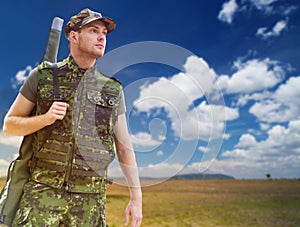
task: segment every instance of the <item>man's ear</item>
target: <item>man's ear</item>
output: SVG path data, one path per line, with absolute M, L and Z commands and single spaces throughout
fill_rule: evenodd
M 74 31 L 70 31 L 69 36 L 69 38 L 70 42 L 77 43 L 78 39 L 78 33 Z

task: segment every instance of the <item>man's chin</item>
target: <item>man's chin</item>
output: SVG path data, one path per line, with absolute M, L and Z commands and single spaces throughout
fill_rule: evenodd
M 104 56 L 104 52 L 100 52 L 102 53 L 97 53 L 96 56 L 96 58 L 100 58 Z

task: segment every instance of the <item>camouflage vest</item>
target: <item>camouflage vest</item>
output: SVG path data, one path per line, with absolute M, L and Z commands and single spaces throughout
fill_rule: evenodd
M 42 140 L 47 132 L 46 128 L 36 132 L 33 146 L 35 151 L 34 154 L 35 165 L 32 171 L 32 180 L 57 188 L 65 187 L 69 191 L 73 192 L 92 193 L 98 193 L 105 184 L 107 180 L 107 167 L 115 157 L 113 132 L 113 128 L 117 118 L 120 98 L 122 88 L 120 83 L 114 79 L 105 76 L 96 70 L 96 66 L 87 70 L 84 74 L 80 70 L 71 56 L 58 64 L 58 76 L 60 97 L 62 101 L 68 103 L 69 107 L 63 120 L 57 122 L 49 137 L 46 141 Z M 39 67 L 38 80 L 37 115 L 46 113 L 49 109 L 53 102 L 53 82 L 52 67 L 48 62 L 43 62 Z

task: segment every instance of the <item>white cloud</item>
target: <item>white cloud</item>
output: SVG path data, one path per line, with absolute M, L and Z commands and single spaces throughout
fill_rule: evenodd
M 8 161 L 1 159 L 0 160 L 0 177 L 5 176 L 7 175 L 7 171 L 10 163 Z
M 266 14 L 267 15 L 275 15 L 288 16 L 292 13 L 296 11 L 299 7 L 296 5 L 291 5 L 291 3 L 286 3 L 285 1 L 281 0 L 244 0 L 242 3 L 241 8 L 245 10 L 249 10 L 249 6 L 252 7 L 253 7 L 262 13 Z
M 156 156 L 159 157 L 164 155 L 164 152 L 160 150 L 161 151 L 158 151 L 156 152 Z
M 161 137 L 159 138 L 160 140 L 153 139 L 152 135 L 148 133 L 144 132 L 140 132 L 133 135 L 130 135 L 132 144 L 135 146 L 135 150 L 139 151 L 140 152 L 144 152 L 153 150 L 154 148 L 159 146 L 163 141 L 165 138 L 166 137 Z
M 150 164 L 146 167 L 139 168 L 140 177 L 144 177 L 159 178 L 156 183 L 160 183 L 164 179 L 166 180 L 178 174 L 203 173 L 216 173 L 228 175 L 239 179 L 250 178 L 248 179 L 259 178 L 257 179 L 266 178 L 267 173 L 271 173 L 271 177 L 278 178 L 299 178 L 300 166 L 299 167 L 300 156 L 285 156 L 283 155 L 276 158 L 263 160 L 256 156 L 258 153 L 254 153 L 255 158 L 246 157 L 250 152 L 236 148 L 229 158 L 219 160 L 217 159 L 209 160 L 202 162 L 196 162 L 185 165 L 178 163 L 168 163 Z M 114 167 L 109 169 L 109 177 L 116 178 L 123 177 L 123 173 L 119 167 Z M 151 184 L 156 184 L 152 182 Z
M 300 111 L 299 103 L 300 97 L 300 93 L 299 89 L 300 83 L 300 77 L 292 77 L 284 83 L 280 85 L 277 90 L 273 93 L 269 93 L 265 96 L 261 96 L 261 99 L 256 102 L 249 110 L 249 112 L 256 116 L 260 121 L 269 123 L 284 122 L 288 122 L 292 120 L 296 120 L 299 119 Z
M 167 179 L 174 176 L 180 171 L 184 168 L 184 165 L 179 163 L 172 163 L 162 162 L 164 163 L 154 164 L 150 164 L 144 167 L 140 167 L 138 168 L 140 177 L 160 178 L 165 178 Z M 110 166 L 108 173 L 110 177 L 116 178 L 123 177 L 123 174 L 120 167 L 118 166 Z
M 282 13 L 283 11 L 283 15 L 287 15 L 286 16 L 290 14 L 298 9 L 298 6 L 294 6 L 293 5 L 283 8 Z
M 184 165 L 179 163 L 172 163 L 174 164 L 167 163 L 163 162 L 165 163 L 154 164 L 150 164 L 146 167 L 143 167 L 139 169 L 140 176 L 143 177 L 153 177 L 155 178 L 162 177 L 166 178 L 174 176 L 174 175 L 182 169 L 184 168 Z
M 239 96 L 237 102 L 234 104 L 241 107 L 246 105 L 250 100 L 259 101 L 265 99 L 263 98 L 267 98 L 267 99 L 272 96 L 273 93 L 268 91 L 263 90 L 265 91 L 258 93 L 247 94 L 243 94 Z
M 174 129 L 181 127 L 182 131 L 181 130 L 182 135 L 176 134 L 186 139 L 190 139 L 199 138 L 205 141 L 216 138 L 225 137 L 224 132 L 224 128 L 227 121 L 233 120 L 239 117 L 238 109 L 235 109 L 224 106 L 218 105 L 213 105 L 203 101 L 195 110 L 199 116 L 194 116 L 187 114 L 185 118 L 180 119 L 180 121 L 174 119 L 173 123 Z
M 299 104 L 300 92 L 299 85 L 300 87 L 300 76 L 296 77 L 292 77 L 288 79 L 288 81 L 280 86 L 276 91 L 274 95 L 274 98 L 282 103 L 290 103 L 294 105 L 298 105 Z
M 22 140 L 23 137 L 19 137 L 13 136 L 8 137 L 4 135 L 3 131 L 0 131 L 0 150 L 3 156 L 7 160 L 1 159 L 0 160 L 0 176 L 6 176 L 8 167 L 11 161 L 17 157 L 18 155 L 18 148 L 20 147 Z
M 246 166 L 240 169 L 238 175 L 241 177 L 263 175 L 269 172 L 278 177 L 284 177 L 288 176 L 293 177 L 300 177 L 295 175 L 295 174 L 300 172 L 299 159 L 300 161 L 300 120 L 290 121 L 287 127 L 277 125 L 271 128 L 268 132 L 268 137 L 264 140 L 258 142 L 252 135 L 246 134 L 241 136 L 238 144 L 234 150 L 223 152 L 222 156 L 226 158 L 226 160 L 222 160 L 223 164 L 227 163 L 239 163 Z M 250 172 L 247 174 L 243 170 L 247 167 Z M 232 168 L 236 168 L 236 166 L 232 166 Z
M 1 159 L 0 160 L 0 166 L 8 166 L 10 163 L 8 161 Z
M 223 3 L 222 8 L 218 15 L 218 19 L 223 22 L 230 24 L 232 23 L 234 17 L 237 12 L 250 11 L 248 10 L 254 7 L 254 8 L 261 12 L 269 15 L 272 14 L 278 14 L 286 16 L 290 14 L 295 11 L 298 7 L 289 5 L 290 6 L 286 6 L 282 4 L 275 5 L 275 3 L 279 1 L 280 0 L 245 0 L 240 2 L 240 5 L 237 4 L 236 0 L 230 0 Z
M 260 122 L 260 126 L 261 130 L 265 131 L 269 129 L 270 127 L 270 125 L 269 124 L 261 123 Z
M 273 4 L 274 3 L 280 0 L 249 0 L 257 9 L 265 12 L 266 13 L 273 13 L 274 9 Z
M 228 94 L 237 93 L 249 93 L 266 89 L 271 88 L 281 82 L 285 75 L 284 71 L 277 61 L 271 60 L 267 58 L 263 60 L 254 59 L 243 62 L 240 59 L 235 62 L 234 65 L 237 71 L 230 77 L 227 75 L 223 75 L 219 77 L 217 81 L 218 85 L 222 88 L 224 92 Z
M 239 147 L 246 148 L 255 146 L 256 144 L 257 143 L 255 138 L 253 138 L 255 137 L 249 134 L 245 134 L 243 135 L 242 135 L 239 142 L 236 146 L 237 148 Z
M 293 106 L 289 106 L 284 104 L 282 104 L 274 100 L 263 100 L 263 101 L 255 103 L 249 110 L 249 112 L 257 117 L 260 121 L 270 123 L 275 122 L 279 123 L 286 122 L 293 118 L 298 117 L 294 114 L 296 113 L 298 108 L 294 108 Z
M 225 22 L 229 24 L 231 24 L 235 13 L 237 12 L 238 8 L 238 6 L 235 0 L 230 0 L 229 2 L 225 2 L 222 7 L 222 10 L 219 12 L 218 17 L 219 20 Z
M 237 178 L 265 178 L 267 173 L 270 173 L 273 178 L 299 178 L 300 168 L 300 120 L 289 121 L 287 126 L 276 125 L 268 129 L 266 139 L 262 140 L 257 140 L 252 134 L 242 134 L 234 149 L 223 152 L 219 158 L 222 159 L 208 159 L 204 161 L 187 164 L 162 162 L 157 164 L 148 164 L 147 166 L 139 168 L 140 177 L 145 177 L 168 178 L 174 176 L 179 173 L 181 174 L 190 173 L 201 173 L 205 172 L 212 173 L 219 173 L 233 176 Z M 109 172 L 112 176 L 117 177 L 122 176 L 121 170 L 114 166 Z M 201 146 L 197 149 L 203 152 L 211 152 L 206 148 Z
M 24 137 L 12 136 L 5 136 L 3 132 L 4 131 L 0 131 L 0 143 L 6 145 L 12 146 L 15 147 L 19 147 L 23 138 Z
M 140 95 L 138 99 L 134 101 L 134 107 L 139 111 L 149 112 L 151 109 L 160 108 L 164 108 L 172 122 L 171 126 L 174 131 L 176 136 L 186 140 L 201 139 L 206 141 L 212 138 L 218 138 L 223 137 L 224 129 L 227 120 L 232 120 L 238 118 L 238 110 L 227 107 L 222 103 L 214 104 L 215 98 L 222 95 L 217 93 L 216 79 L 216 74 L 202 58 L 192 56 L 187 59 L 185 66 L 184 64 L 185 71 L 177 74 L 169 78 L 160 78 L 155 82 L 140 87 Z M 204 94 L 208 101 L 203 101 L 196 107 L 193 102 L 204 98 Z
M 266 178 L 266 174 L 269 173 L 271 174 L 271 177 L 278 178 L 299 178 L 299 173 L 300 171 L 298 163 L 299 163 L 300 159 L 299 157 L 294 158 L 288 157 L 279 158 L 276 160 L 268 160 L 264 161 L 256 160 L 251 160 L 244 158 L 240 156 L 239 158 L 233 158 L 221 160 L 215 160 L 212 164 L 207 172 L 220 173 L 232 176 L 239 179 L 247 179 L 247 178 L 251 179 L 255 178 L 262 179 Z
M 12 87 L 15 89 L 25 81 L 29 74 L 32 70 L 32 66 L 28 66 L 24 69 L 26 70 L 22 70 L 18 71 L 16 75 L 15 74 L 15 78 L 12 79 Z
M 210 152 L 210 148 L 202 146 L 198 147 L 198 150 L 204 153 L 206 153 Z
M 269 30 L 265 27 L 263 27 L 258 29 L 256 34 L 259 38 L 260 37 L 265 40 L 271 38 L 271 37 L 275 37 L 280 35 L 282 31 L 286 29 L 288 23 L 287 20 L 280 20 L 282 21 L 278 21 L 270 31 L 266 31 Z

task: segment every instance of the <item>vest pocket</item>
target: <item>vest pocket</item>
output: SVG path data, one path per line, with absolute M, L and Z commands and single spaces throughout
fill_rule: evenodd
M 119 97 L 117 93 L 114 93 L 110 91 L 103 89 L 100 91 L 87 91 L 87 100 L 84 111 L 84 120 L 82 121 L 87 121 L 88 124 L 92 124 L 92 126 L 95 126 L 99 137 L 102 138 L 112 134 L 113 125 L 117 108 L 119 104 Z M 83 124 L 81 128 L 86 128 Z M 87 128 L 89 130 L 91 126 Z
M 113 92 L 110 90 L 103 88 L 102 87 L 101 91 L 87 91 L 87 97 L 90 102 L 96 105 L 102 105 L 100 106 L 111 108 L 117 105 L 118 105 L 119 98 L 118 98 L 119 96 L 117 92 Z
M 32 210 L 32 207 L 24 207 L 22 208 L 21 208 L 17 211 L 16 216 L 16 220 L 15 220 L 17 225 L 20 226 L 22 226 L 26 224 L 27 222 L 28 224 L 28 219 L 29 215 Z

